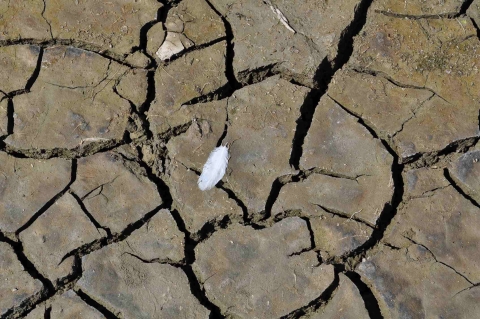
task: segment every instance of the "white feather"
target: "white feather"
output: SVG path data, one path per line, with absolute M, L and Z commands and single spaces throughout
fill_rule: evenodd
M 229 155 L 229 151 L 227 146 L 221 146 L 214 149 L 210 154 L 204 166 L 201 174 L 199 178 L 197 183 L 199 188 L 203 191 L 208 190 L 214 187 L 223 177 L 226 171 L 228 163 Z

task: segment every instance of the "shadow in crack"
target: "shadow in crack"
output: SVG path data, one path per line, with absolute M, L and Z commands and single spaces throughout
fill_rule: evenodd
M 370 317 L 371 318 L 380 319 L 384 318 L 379 307 L 378 302 L 372 292 L 368 285 L 364 283 L 361 279 L 360 275 L 355 272 L 351 271 L 346 271 L 344 274 L 353 282 L 359 291 L 364 303 Z
M 97 310 L 107 319 L 120 319 L 115 314 L 107 309 L 107 308 L 96 301 L 80 289 L 76 290 L 75 289 L 76 294 L 87 304 L 93 308 Z

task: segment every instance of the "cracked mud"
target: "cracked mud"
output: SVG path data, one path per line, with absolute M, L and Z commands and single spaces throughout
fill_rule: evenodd
M 32 0 L 0 2 L 0 318 L 56 319 L 63 318 L 425 318 L 480 318 L 480 230 L 480 90 L 480 0 L 406 1 L 380 0 L 300 1 L 149 0 L 133 1 Z M 231 156 L 225 177 L 211 191 L 201 192 L 195 183 L 212 148 L 229 142 Z

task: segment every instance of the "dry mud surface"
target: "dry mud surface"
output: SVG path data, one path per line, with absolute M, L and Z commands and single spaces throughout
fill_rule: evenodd
M 108 1 L 66 0 L 4 1 L 0 1 L 0 318 L 316 318 L 456 318 L 480 318 L 480 129 L 480 0 L 337 0 L 262 0 L 112 0 Z M 223 181 L 210 191 L 201 192 L 195 183 L 212 148 L 231 141 L 229 166 Z

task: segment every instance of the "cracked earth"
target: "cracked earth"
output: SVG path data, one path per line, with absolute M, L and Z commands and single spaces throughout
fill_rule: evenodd
M 480 230 L 480 71 L 480 0 L 375 0 L 303 1 L 267 0 L 85 1 L 48 0 L 0 1 L 0 318 L 353 318 L 480 318 Z M 195 183 L 212 148 L 231 142 L 228 172 L 212 191 L 201 192 Z

